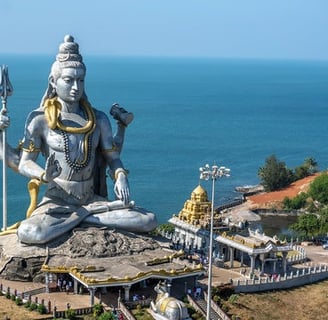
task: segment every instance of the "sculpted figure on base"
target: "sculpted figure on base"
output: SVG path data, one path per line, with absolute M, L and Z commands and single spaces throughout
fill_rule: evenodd
M 71 36 L 66 36 L 60 47 L 50 73 L 48 87 L 42 99 L 40 107 L 30 113 L 26 121 L 24 136 L 19 157 L 18 171 L 25 176 L 47 184 L 46 191 L 40 203 L 36 206 L 32 203 L 26 220 L 22 221 L 17 231 L 20 241 L 32 244 L 48 242 L 71 230 L 82 222 L 91 225 L 114 227 L 135 232 L 147 232 L 153 230 L 156 226 L 156 218 L 154 214 L 135 206 L 130 199 L 130 194 L 127 173 L 120 158 L 120 153 L 123 143 L 125 126 L 132 121 L 133 115 L 127 112 L 116 104 L 112 108 L 111 113 L 119 122 L 117 135 L 113 137 L 112 130 L 108 117 L 102 112 L 93 108 L 90 104 L 84 89 L 84 84 L 86 69 L 79 51 L 78 45 Z M 106 173 L 107 167 L 111 170 L 114 181 L 114 190 L 117 199 L 109 202 L 107 198 Z M 46 157 L 45 169 L 36 162 L 40 153 Z

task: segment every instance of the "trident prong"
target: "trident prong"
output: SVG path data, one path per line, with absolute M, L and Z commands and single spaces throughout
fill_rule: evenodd
M 0 94 L 2 99 L 3 109 L 6 109 L 6 103 L 7 97 L 12 95 L 13 93 L 13 87 L 9 79 L 8 67 L 4 65 L 0 68 L 1 72 L 0 73 Z

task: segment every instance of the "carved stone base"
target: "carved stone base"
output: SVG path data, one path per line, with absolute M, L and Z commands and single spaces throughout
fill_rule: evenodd
M 64 257 L 73 259 L 78 258 L 82 258 L 90 261 L 99 258 L 120 256 L 123 255 L 135 255 L 147 250 L 153 250 L 159 248 L 159 244 L 155 240 L 150 237 L 127 232 L 90 227 L 91 228 L 81 228 L 75 229 L 69 234 L 47 244 L 38 246 L 19 243 L 18 239 L 16 235 L 5 235 L 0 237 L 0 275 L 8 280 L 31 281 L 39 280 L 41 267 L 49 256 Z

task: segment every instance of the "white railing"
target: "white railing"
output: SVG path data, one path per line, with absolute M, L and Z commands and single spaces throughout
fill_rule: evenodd
M 256 279 L 232 280 L 232 283 L 235 288 L 235 292 L 255 292 L 271 290 L 285 289 L 289 288 L 308 284 L 323 280 L 328 278 L 328 266 L 323 264 L 321 265 L 311 266 L 284 274 L 283 276 L 279 275 L 275 277 L 268 277 Z
M 302 246 L 297 245 L 293 245 L 293 250 L 298 252 L 298 254 L 289 256 L 287 256 L 287 262 L 291 264 L 300 263 L 304 262 L 307 260 L 307 256 L 306 251 Z

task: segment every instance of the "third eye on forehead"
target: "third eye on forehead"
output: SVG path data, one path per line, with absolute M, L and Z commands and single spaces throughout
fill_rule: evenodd
M 85 76 L 85 71 L 81 68 L 64 68 L 61 73 L 61 78 L 63 78 L 78 79 L 83 80 Z

